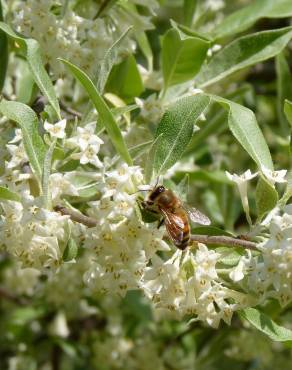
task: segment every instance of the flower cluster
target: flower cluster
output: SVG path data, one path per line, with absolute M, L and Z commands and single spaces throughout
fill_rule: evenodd
M 83 7 L 75 8 L 73 12 L 68 4 L 63 6 L 58 2 L 53 0 L 29 0 L 24 3 L 18 1 L 14 1 L 14 13 L 13 24 L 19 32 L 26 36 L 36 39 L 40 44 L 43 54 L 45 64 L 49 64 L 56 78 L 60 77 L 64 71 L 62 66 L 56 58 L 61 57 L 68 60 L 77 65 L 91 76 L 97 72 L 96 68 L 104 56 L 105 52 L 111 45 L 133 22 L 137 31 L 142 31 L 152 27 L 149 16 L 143 16 L 134 12 L 124 4 L 118 4 L 113 6 L 109 11 L 107 18 L 101 17 L 92 18 L 92 15 L 97 15 L 99 10 L 102 5 L 101 1 L 95 1 L 89 2 Z M 124 48 L 120 50 L 120 57 L 135 49 L 135 43 L 129 36 L 124 43 Z M 151 12 L 158 7 L 156 1 L 151 1 L 147 5 Z M 131 1 L 131 5 L 135 5 L 136 1 Z M 63 11 L 65 15 L 59 17 Z

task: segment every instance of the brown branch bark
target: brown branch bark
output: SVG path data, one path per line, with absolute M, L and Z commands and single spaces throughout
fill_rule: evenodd
M 63 215 L 69 215 L 72 220 L 79 223 L 83 224 L 88 227 L 95 227 L 97 224 L 97 220 L 93 218 L 86 216 L 77 211 L 72 210 L 60 205 L 58 205 L 54 207 L 54 210 L 61 213 Z
M 241 239 L 234 238 L 226 236 L 219 236 L 197 235 L 194 234 L 190 236 L 192 241 L 207 244 L 224 245 L 234 247 L 241 247 L 245 249 L 256 250 L 257 246 L 256 243 L 249 241 Z M 60 205 L 57 205 L 54 209 L 64 215 L 69 215 L 72 220 L 77 222 L 83 224 L 88 227 L 95 227 L 97 224 L 97 220 L 93 218 L 84 215 L 76 211 L 67 208 Z

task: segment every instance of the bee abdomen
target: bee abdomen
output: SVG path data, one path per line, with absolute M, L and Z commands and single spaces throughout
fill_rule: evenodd
M 176 244 L 176 247 L 182 250 L 186 249 L 189 244 L 190 238 L 190 231 L 189 226 L 190 225 L 186 224 L 183 231 L 183 238 L 181 242 Z

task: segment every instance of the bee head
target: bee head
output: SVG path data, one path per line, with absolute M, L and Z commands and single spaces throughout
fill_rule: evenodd
M 164 186 L 162 185 L 158 185 L 160 186 L 157 186 L 152 190 L 150 196 L 149 194 L 149 199 L 150 201 L 154 201 L 157 197 L 158 195 L 162 193 L 166 190 Z
M 159 194 L 165 191 L 165 187 L 163 185 L 159 185 L 155 187 L 153 191 L 153 192 L 157 192 L 155 193 Z

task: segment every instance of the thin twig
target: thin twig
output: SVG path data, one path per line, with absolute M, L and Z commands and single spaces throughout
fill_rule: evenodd
M 234 238 L 226 236 L 217 236 L 199 235 L 191 234 L 191 241 L 198 242 L 206 244 L 212 244 L 232 246 L 234 247 L 238 246 L 247 249 L 256 250 L 257 246 L 256 243 L 249 241 L 241 239 Z M 76 211 L 72 210 L 58 204 L 54 209 L 64 215 L 69 215 L 72 220 L 85 225 L 89 227 L 95 227 L 97 224 L 97 220 L 93 218 L 84 215 Z
M 82 118 L 82 114 L 79 112 L 71 108 L 66 106 L 61 100 L 59 103 L 60 104 L 60 108 L 65 112 L 71 115 L 75 116 L 79 118 Z
M 86 216 L 81 213 L 77 211 L 72 210 L 60 205 L 58 205 L 54 207 L 54 210 L 61 213 L 63 215 L 69 215 L 72 220 L 82 224 L 90 228 L 91 227 L 95 227 L 97 224 L 97 220 L 93 218 Z
M 192 241 L 203 243 L 206 244 L 217 244 L 231 246 L 235 247 L 237 246 L 242 247 L 246 249 L 256 250 L 258 248 L 257 247 L 256 243 L 249 241 L 230 237 L 226 236 L 218 236 L 200 235 L 196 235 L 194 234 L 190 236 Z

